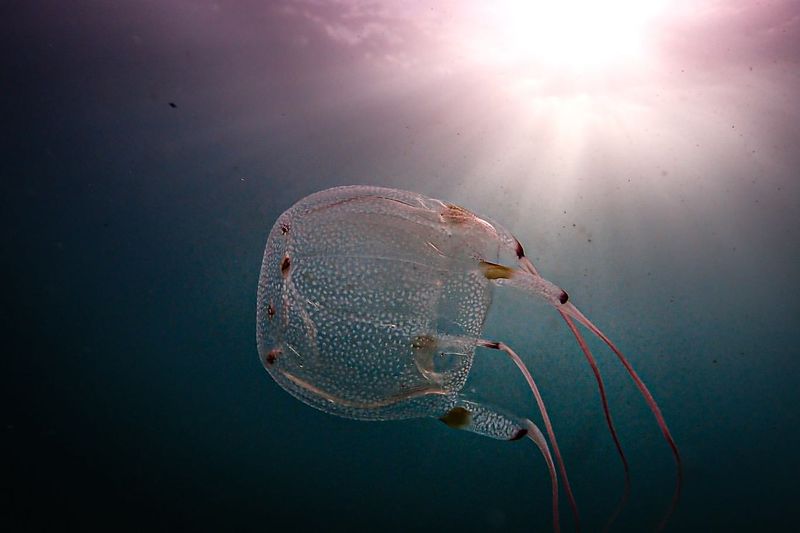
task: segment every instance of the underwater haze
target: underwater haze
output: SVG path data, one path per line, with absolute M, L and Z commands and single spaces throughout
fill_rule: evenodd
M 543 276 L 557 284 L 626 354 L 660 405 L 683 459 L 684 486 L 667 531 L 794 530 L 798 523 L 800 422 L 800 6 L 796 1 L 690 0 L 364 2 L 360 1 L 7 1 L 0 2 L 0 211 L 3 240 L 3 333 L 2 482 L 6 505 L 0 523 L 5 531 L 74 530 L 174 530 L 552 531 L 549 474 L 531 441 L 504 442 L 449 428 L 434 419 L 361 423 L 315 410 L 287 394 L 263 368 L 256 350 L 256 289 L 267 236 L 279 215 L 307 194 L 338 185 L 363 184 L 409 190 L 458 204 L 512 230 Z M 624 491 L 624 472 L 605 422 L 596 383 L 582 352 L 554 308 L 499 287 L 483 333 L 514 348 L 535 375 L 558 437 L 585 531 L 603 530 Z M 622 445 L 630 461 L 631 495 L 609 531 L 653 531 L 668 509 L 675 482 L 675 462 L 652 414 L 611 350 L 592 338 Z M 540 423 L 530 390 L 511 360 L 493 351 L 478 349 L 466 392 Z M 562 489 L 560 518 L 564 532 L 575 526 Z

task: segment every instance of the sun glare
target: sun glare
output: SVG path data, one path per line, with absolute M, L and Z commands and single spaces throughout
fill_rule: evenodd
M 504 62 L 533 62 L 553 68 L 561 68 L 569 70 L 592 70 L 624 63 L 642 56 L 647 26 L 663 7 L 663 0 L 606 0 L 602 2 L 590 0 L 511 0 L 494 5 L 484 28 L 489 33 L 480 45 L 491 49 L 482 51 L 481 55 L 491 55 Z

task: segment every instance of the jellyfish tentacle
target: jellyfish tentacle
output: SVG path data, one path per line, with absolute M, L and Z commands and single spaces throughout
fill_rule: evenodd
M 670 506 L 664 517 L 659 524 L 658 529 L 663 529 L 676 508 L 680 497 L 682 485 L 682 462 L 679 451 L 658 405 L 651 393 L 627 359 L 612 341 L 575 306 L 570 302 L 566 301 L 559 303 L 552 302 L 552 297 L 548 298 L 552 292 L 540 289 L 547 286 L 540 281 L 536 283 L 513 283 L 530 292 L 534 292 L 550 300 L 565 320 L 570 317 L 575 319 L 605 343 L 612 350 L 624 367 L 636 386 L 655 418 L 660 429 L 672 452 L 676 465 L 676 483 Z M 530 260 L 521 255 L 519 262 L 530 275 L 543 280 Z M 570 328 L 583 349 L 585 342 L 581 343 L 582 338 L 577 329 Z M 530 285 L 534 290 L 529 287 L 524 285 Z M 626 491 L 629 490 L 626 484 Z
M 547 465 L 551 481 L 552 501 L 553 526 L 556 533 L 560 533 L 560 527 L 558 505 L 558 482 L 554 464 L 549 448 L 542 432 L 533 422 L 528 419 L 523 419 L 527 429 L 527 435 L 536 445 L 544 457 Z
M 606 530 L 610 527 L 626 504 L 630 493 L 631 483 L 630 478 L 629 465 L 618 436 L 611 414 L 603 379 L 595 359 L 582 335 L 570 317 L 564 311 L 559 308 L 559 312 L 578 343 L 593 372 L 597 385 L 607 425 L 624 468 L 624 487 L 623 494 L 617 507 L 606 525 Z M 518 260 L 519 264 L 533 276 L 541 277 L 532 262 L 520 251 Z
M 654 398 L 645 384 L 641 379 L 628 360 L 615 344 L 576 307 L 566 300 L 557 302 L 554 296 L 559 290 L 554 285 L 537 274 L 535 269 L 530 261 L 523 257 L 519 260 L 528 272 L 513 270 L 512 275 L 504 279 L 497 279 L 497 283 L 510 285 L 541 296 L 551 302 L 561 314 L 575 319 L 600 339 L 613 351 L 628 373 L 656 419 L 658 425 L 673 454 L 677 469 L 676 499 L 679 494 L 682 483 L 682 463 L 679 451 L 658 405 Z
M 566 315 L 575 319 L 603 341 L 616 355 L 636 385 L 656 419 L 661 430 L 673 453 L 678 469 L 678 478 L 682 479 L 682 463 L 678 449 L 657 403 L 647 387 L 627 359 L 609 338 L 571 303 L 566 300 L 559 303 L 552 302 L 553 297 L 558 291 L 557 287 L 540 276 L 537 272 L 531 261 L 523 256 L 519 260 L 529 275 L 525 275 L 520 271 L 513 271 L 513 275 L 507 279 L 497 280 L 540 295 L 551 301 L 563 316 Z
M 678 467 L 678 476 L 681 477 L 681 461 L 679 452 L 656 401 L 630 363 L 613 342 L 572 304 L 568 302 L 568 296 L 566 292 L 542 277 L 525 271 L 512 269 L 504 266 L 482 261 L 480 267 L 485 276 L 499 285 L 507 285 L 544 298 L 557 308 L 562 315 L 566 315 L 577 320 L 605 343 L 616 355 L 636 385 L 654 416 L 660 428 L 672 451 Z
M 669 508 L 656 529 L 660 531 L 664 528 L 674 512 L 680 499 L 682 484 L 682 462 L 679 451 L 658 405 L 648 388 L 627 359 L 611 340 L 571 303 L 568 303 L 559 307 L 559 311 L 568 315 L 578 321 L 604 342 L 615 354 L 622 364 L 638 389 L 655 418 L 660 429 L 672 452 L 676 465 L 676 482 Z
M 568 327 L 577 341 L 587 360 L 593 372 L 598 388 L 607 425 L 619 455 L 624 468 L 624 490 L 616 509 L 607 523 L 605 529 L 607 530 L 614 522 L 626 504 L 630 493 L 631 487 L 629 465 L 619 440 L 609 407 L 603 379 L 595 359 L 582 335 L 569 316 L 559 310 L 560 314 L 565 321 Z
M 658 405 L 654 398 L 645 384 L 641 379 L 628 360 L 608 337 L 587 318 L 571 303 L 560 306 L 559 310 L 578 321 L 604 342 L 615 354 L 625 368 L 637 387 L 654 416 L 664 437 L 671 449 L 678 468 L 678 479 L 682 480 L 682 463 L 679 451 Z
M 542 397 L 536 384 L 531 374 L 521 359 L 509 346 L 502 342 L 490 341 L 482 339 L 478 341 L 478 346 L 491 349 L 503 351 L 509 356 L 524 376 L 534 396 L 541 415 L 557 461 L 560 473 L 574 517 L 577 530 L 580 530 L 580 520 L 577 506 L 567 474 L 564 462 L 559 449 L 553 428 Z
M 452 394 L 428 399 L 438 405 L 437 412 L 444 412 L 438 419 L 449 427 L 456 429 L 462 429 L 492 438 L 511 441 L 515 441 L 527 436 L 536 446 L 541 453 L 545 461 L 550 479 L 552 500 L 553 526 L 555 532 L 560 533 L 560 526 L 558 500 L 558 481 L 555 466 L 546 440 L 540 429 L 529 419 L 510 416 L 494 407 L 468 400 L 462 394 Z
M 624 467 L 626 482 L 626 486 L 630 486 L 629 469 L 629 465 L 623 450 L 611 415 L 604 384 L 598 365 L 585 340 L 569 316 L 559 310 L 560 314 L 575 337 L 589 364 L 592 370 L 596 380 L 606 421 L 619 455 Z

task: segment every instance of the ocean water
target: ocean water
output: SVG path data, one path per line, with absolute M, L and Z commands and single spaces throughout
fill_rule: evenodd
M 447 428 L 434 419 L 367 423 L 335 417 L 306 406 L 282 390 L 261 367 L 255 347 L 256 285 L 267 235 L 278 215 L 308 193 L 345 183 L 398 187 L 454 202 L 506 225 L 519 238 L 543 275 L 568 290 L 572 301 L 626 353 L 658 401 L 683 457 L 682 498 L 666 529 L 674 531 L 789 530 L 797 522 L 800 360 L 800 178 L 796 7 L 790 1 L 727 10 L 710 0 L 696 13 L 669 6 L 650 24 L 650 51 L 634 68 L 574 66 L 562 72 L 536 58 L 477 53 L 475 43 L 493 42 L 480 28 L 498 20 L 459 3 L 409 4 L 213 2 L 4 2 L 0 5 L 2 156 L 4 396 L 2 426 L 5 531 L 100 528 L 124 530 L 200 530 L 551 531 L 549 479 L 540 455 L 530 441 L 500 442 Z M 512 345 L 537 377 L 557 433 L 586 531 L 602 530 L 623 491 L 623 471 L 607 430 L 591 371 L 558 315 L 540 302 L 498 289 L 484 334 Z M 611 531 L 653 531 L 669 505 L 675 480 L 675 464 L 651 414 L 610 350 L 592 339 L 631 472 L 632 495 Z M 504 357 L 480 351 L 467 388 L 482 398 L 537 421 L 535 406 L 521 374 Z M 562 527 L 574 526 L 562 491 Z

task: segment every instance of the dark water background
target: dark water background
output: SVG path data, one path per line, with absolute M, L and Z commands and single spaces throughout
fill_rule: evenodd
M 492 145 L 516 110 L 482 100 L 485 84 L 479 75 L 417 78 L 415 68 L 365 67 L 359 54 L 307 31 L 292 41 L 302 22 L 256 2 L 229 7 L 199 2 L 0 2 L 3 280 L 3 472 L 6 530 L 75 529 L 94 525 L 114 529 L 264 530 L 291 524 L 295 530 L 350 527 L 374 530 L 549 531 L 549 486 L 542 461 L 529 442 L 503 443 L 448 429 L 432 419 L 372 424 L 340 419 L 308 408 L 281 390 L 260 367 L 255 348 L 255 291 L 265 239 L 276 216 L 305 194 L 338 184 L 365 183 L 409 189 L 456 202 L 504 223 L 516 233 L 545 276 L 567 288 L 575 302 L 628 353 L 662 407 L 685 460 L 684 497 L 670 525 L 674 531 L 790 530 L 797 520 L 800 306 L 798 184 L 797 60 L 779 50 L 764 55 L 758 80 L 744 81 L 737 69 L 709 80 L 698 78 L 665 104 L 682 116 L 712 110 L 669 131 L 638 131 L 616 152 L 592 137 L 586 153 L 614 153 L 617 157 L 585 156 L 574 172 L 582 178 L 563 191 L 569 173 L 542 155 L 558 150 L 540 139 L 523 148 L 531 161 L 494 169 L 481 148 Z M 513 345 L 540 378 L 588 531 L 599 529 L 611 512 L 622 488 L 622 472 L 605 426 L 590 371 L 557 316 L 542 305 L 499 291 L 485 334 Z M 633 494 L 617 530 L 651 530 L 668 504 L 675 475 L 670 453 L 645 405 L 608 350 L 594 342 L 632 469 Z M 533 406 L 524 382 L 508 360 L 483 353 L 469 386 L 488 399 L 531 417 Z M 675 150 L 675 138 L 702 136 L 701 155 Z M 736 116 L 745 136 L 741 144 L 728 143 L 729 116 Z M 364 87 L 403 87 L 402 91 L 367 92 Z M 749 158 L 750 145 L 767 150 Z

